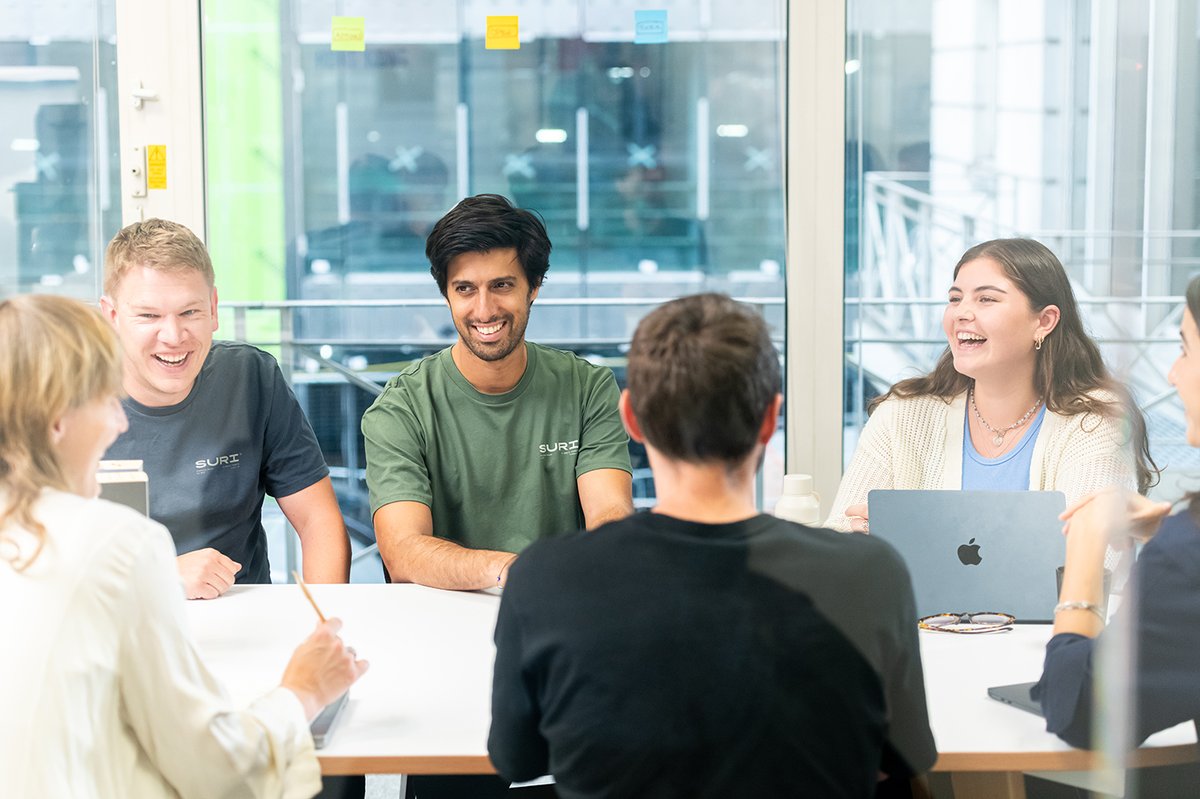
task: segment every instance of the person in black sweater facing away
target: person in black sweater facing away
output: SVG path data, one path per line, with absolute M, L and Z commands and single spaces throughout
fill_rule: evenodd
M 702 294 L 665 303 L 641 321 L 633 340 L 620 414 L 632 438 L 645 444 L 655 478 L 658 504 L 652 510 L 584 532 L 543 540 L 529 547 L 511 570 L 498 616 L 489 754 L 500 775 L 518 781 L 552 773 L 560 797 L 873 796 L 882 779 L 903 784 L 932 765 L 937 755 L 928 723 L 911 582 L 900 556 L 885 541 L 796 525 L 756 512 L 753 480 L 776 425 L 782 402 L 778 356 L 762 318 L 751 309 L 719 294 Z

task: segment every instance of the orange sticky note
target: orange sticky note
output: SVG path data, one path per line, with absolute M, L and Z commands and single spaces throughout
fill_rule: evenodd
M 167 158 L 165 145 L 147 145 L 146 149 L 147 169 L 147 189 L 167 189 Z
M 486 26 L 485 49 L 519 49 L 520 45 L 518 33 L 518 16 L 486 16 Z
M 365 51 L 365 22 L 364 17 L 352 17 L 334 16 L 332 20 L 331 39 L 331 51 Z

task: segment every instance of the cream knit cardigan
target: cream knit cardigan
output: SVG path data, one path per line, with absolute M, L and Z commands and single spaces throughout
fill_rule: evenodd
M 875 489 L 961 489 L 963 436 L 967 392 L 963 392 L 948 403 L 938 397 L 928 396 L 890 399 L 879 405 L 864 427 L 850 465 L 842 479 L 825 527 L 847 532 L 851 525 L 844 512 L 848 506 L 867 502 L 868 492 Z M 1068 505 L 1087 494 L 1115 484 L 1136 491 L 1136 469 L 1132 449 L 1122 417 L 1092 414 L 1062 415 L 1047 411 L 1032 454 L 1028 489 L 1063 491 Z M 1115 402 L 1113 395 L 1097 391 L 1095 398 Z

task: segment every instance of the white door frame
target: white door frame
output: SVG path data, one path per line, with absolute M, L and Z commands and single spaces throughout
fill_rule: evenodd
M 116 0 L 119 123 L 122 173 L 121 196 L 123 225 L 151 217 L 167 218 L 185 224 L 203 240 L 206 232 L 200 0 Z M 144 189 L 147 145 L 166 145 L 166 189 Z
M 786 471 L 811 473 L 827 515 L 842 474 L 844 366 L 844 255 L 845 49 L 846 31 L 845 0 L 792 0 L 788 3 L 786 202 L 787 238 Z

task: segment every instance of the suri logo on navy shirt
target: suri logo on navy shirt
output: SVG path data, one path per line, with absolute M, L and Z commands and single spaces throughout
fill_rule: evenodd
M 195 465 L 197 472 L 201 472 L 220 467 L 233 468 L 239 468 L 240 464 L 240 453 L 233 453 L 226 455 L 221 455 L 216 457 L 203 459 L 195 461 Z

